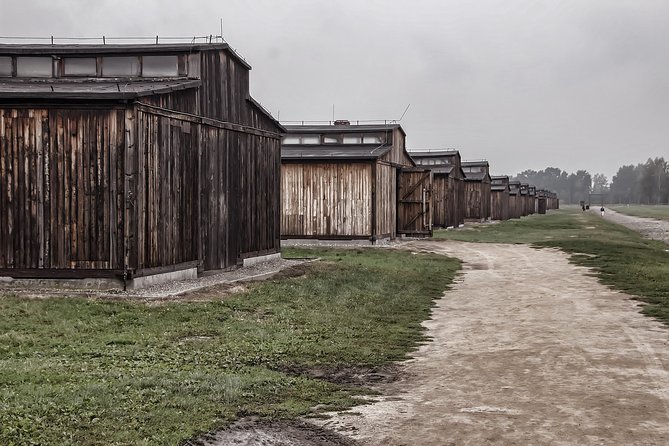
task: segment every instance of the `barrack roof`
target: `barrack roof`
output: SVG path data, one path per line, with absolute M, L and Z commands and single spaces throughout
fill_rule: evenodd
M 343 160 L 362 159 L 378 159 L 387 153 L 392 149 L 392 145 L 385 144 L 376 146 L 372 145 L 282 145 L 281 154 L 282 159 L 307 159 L 318 160 L 339 159 Z
M 450 156 L 458 154 L 460 152 L 456 149 L 411 149 L 407 152 L 413 157 L 429 157 Z
M 0 98 L 7 99 L 47 98 L 60 99 L 132 99 L 140 97 L 166 93 L 199 87 L 202 83 L 198 80 L 155 80 L 129 81 L 119 82 L 111 80 L 81 80 L 71 81 L 60 79 L 47 79 L 38 81 L 8 79 L 0 81 Z
M 356 125 L 352 124 L 340 125 L 314 125 L 310 124 L 302 125 L 293 125 L 283 124 L 289 134 L 294 133 L 334 133 L 349 132 L 372 131 L 384 131 L 396 129 L 399 129 L 406 135 L 400 124 L 393 123 L 391 124 L 368 124 Z
M 487 160 L 470 160 L 468 161 L 463 161 L 462 164 L 463 167 L 467 167 L 484 166 L 489 167 L 489 164 Z
M 185 43 L 131 44 L 0 44 L 0 55 L 26 56 L 41 55 L 80 55 L 89 54 L 114 55 L 133 53 L 177 53 L 203 51 L 212 51 L 223 50 L 230 54 L 250 71 L 251 66 L 233 49 L 226 43 L 217 43 Z

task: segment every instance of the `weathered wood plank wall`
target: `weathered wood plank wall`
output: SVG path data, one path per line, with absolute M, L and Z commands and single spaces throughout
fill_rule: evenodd
M 510 201 L 509 192 L 507 188 L 503 190 L 491 190 L 491 218 L 494 220 L 506 220 L 510 218 L 509 214 Z
M 140 173 L 145 176 L 137 184 L 154 185 L 137 192 L 138 208 L 152 217 L 149 225 L 140 214 L 140 226 L 148 229 L 145 234 L 151 241 L 145 244 L 155 250 L 156 241 L 162 237 L 175 243 L 179 248 L 172 247 L 169 253 L 152 253 L 152 259 L 163 259 L 156 262 L 144 262 L 146 254 L 139 243 L 140 268 L 151 268 L 200 260 L 205 271 L 234 267 L 242 258 L 278 252 L 280 248 L 280 203 L 279 198 L 280 140 L 278 136 L 266 135 L 250 130 L 222 128 L 213 123 L 193 122 L 192 118 L 143 109 L 137 114 L 141 130 Z M 156 217 L 168 228 L 164 235 L 155 227 Z M 153 196 L 151 190 L 160 187 L 161 196 Z M 159 170 L 163 172 L 162 176 L 155 172 Z M 143 164 L 144 157 L 150 162 Z
M 282 202 L 281 223 L 281 236 L 286 237 L 372 237 L 372 164 L 367 162 L 355 163 L 292 163 L 284 161 L 281 166 L 281 197 Z
M 132 105 L 127 107 L 65 107 L 35 108 L 14 106 L 0 110 L 0 269 L 23 270 L 124 270 L 148 270 L 201 261 L 206 270 L 234 267 L 241 258 L 279 251 L 280 202 L 279 195 L 280 135 L 239 127 L 208 124 L 192 116 L 166 111 L 150 111 L 149 107 Z
M 137 126 L 137 170 L 135 195 L 137 227 L 134 232 L 137 263 L 131 266 L 140 269 L 147 269 L 198 261 L 198 198 L 199 194 L 198 173 L 199 144 L 198 126 L 184 121 L 154 114 L 139 110 L 136 114 Z
M 439 227 L 448 228 L 449 212 L 449 205 L 453 203 L 448 194 L 449 190 L 449 178 L 447 175 L 435 173 L 433 177 L 433 225 Z
M 463 202 L 463 196 L 458 196 L 464 194 L 464 187 L 458 187 L 463 185 L 461 180 L 458 180 L 451 175 L 440 173 L 434 173 L 433 178 L 433 225 L 444 228 L 453 227 L 457 227 L 464 222 L 464 210 L 461 205 Z
M 465 219 L 484 220 L 490 218 L 490 183 L 483 181 L 464 181 L 465 209 Z
M 454 189 L 455 193 L 454 208 L 454 222 L 457 222 L 457 226 L 464 224 L 465 218 L 465 204 L 464 179 L 460 178 L 454 178 Z
M 397 213 L 397 191 L 396 187 L 397 181 L 397 168 L 383 163 L 376 163 L 375 168 L 375 179 L 376 187 L 375 191 L 376 199 L 376 208 L 374 214 L 376 229 L 375 237 L 379 238 L 395 238 L 397 231 L 396 227 Z
M 433 177 L 431 169 L 421 168 L 405 168 L 399 173 L 397 192 L 398 198 L 397 221 L 397 228 L 398 234 L 403 234 L 411 236 L 431 236 L 433 218 L 432 214 L 433 204 L 432 196 L 433 186 Z
M 122 229 L 117 212 L 123 201 L 123 155 L 124 113 L 122 109 L 51 110 L 46 108 L 15 107 L 0 109 L 0 192 L 0 268 L 25 269 L 48 268 L 67 269 L 117 269 L 122 265 L 123 250 Z

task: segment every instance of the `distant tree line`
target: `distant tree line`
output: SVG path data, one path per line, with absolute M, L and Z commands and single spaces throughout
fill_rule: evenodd
M 610 203 L 637 204 L 669 204 L 669 163 L 662 157 L 652 159 L 650 157 L 646 162 L 635 165 L 625 165 L 619 168 L 610 183 L 605 175 L 599 173 L 592 175 L 585 170 L 579 170 L 574 173 L 569 173 L 558 168 L 550 167 L 540 171 L 527 170 L 520 173 L 513 179 L 557 192 L 562 202 L 576 204 L 583 200 L 587 202 L 590 193 L 603 193 L 607 195 L 606 201 Z

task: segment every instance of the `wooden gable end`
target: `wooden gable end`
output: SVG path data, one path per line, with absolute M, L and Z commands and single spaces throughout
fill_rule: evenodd
M 399 128 L 393 129 L 392 138 L 393 143 L 392 145 L 392 149 L 381 157 L 380 160 L 399 166 L 410 167 L 415 167 L 416 165 L 413 160 L 409 155 L 406 149 L 406 136 Z

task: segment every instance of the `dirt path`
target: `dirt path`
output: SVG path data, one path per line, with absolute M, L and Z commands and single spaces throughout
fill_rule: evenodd
M 321 424 L 365 445 L 658 445 L 669 445 L 669 331 L 660 324 L 639 314 L 637 304 L 625 295 L 609 290 L 588 274 L 588 270 L 570 264 L 565 254 L 555 250 L 537 250 L 521 245 L 474 244 L 426 241 L 410 243 L 412 249 L 433 251 L 462 258 L 466 263 L 464 274 L 437 304 L 432 319 L 424 323 L 433 341 L 423 346 L 406 366 L 407 378 L 385 386 L 377 403 L 355 408 L 355 414 L 338 416 Z
M 644 236 L 651 239 L 663 241 L 669 245 L 669 221 L 660 220 L 626 215 L 606 208 L 605 214 L 605 218 L 615 223 L 620 224 L 640 233 Z

